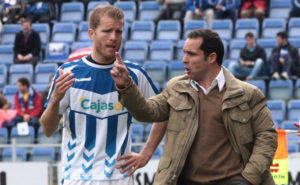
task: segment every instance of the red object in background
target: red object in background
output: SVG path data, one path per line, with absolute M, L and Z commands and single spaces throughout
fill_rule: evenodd
M 73 52 L 69 55 L 69 57 L 67 61 L 68 62 L 72 61 L 77 60 L 83 57 L 91 54 L 93 48 L 91 47 L 87 47 L 89 48 L 78 49 Z

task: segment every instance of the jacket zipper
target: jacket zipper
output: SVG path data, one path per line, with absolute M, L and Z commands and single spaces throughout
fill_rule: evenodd
M 182 153 L 181 154 L 176 167 L 174 173 L 171 178 L 171 181 L 175 181 L 176 177 L 177 177 L 176 174 L 177 171 L 179 167 L 179 164 L 183 156 L 183 152 L 184 153 L 187 146 L 187 144 L 191 137 L 191 133 L 193 130 L 195 125 L 194 123 L 190 130 L 188 139 L 187 140 L 184 146 L 184 149 Z M 186 124 L 186 122 L 187 117 L 188 117 L 190 116 L 191 112 L 190 110 L 190 112 L 187 116 L 185 119 L 184 123 L 185 122 Z

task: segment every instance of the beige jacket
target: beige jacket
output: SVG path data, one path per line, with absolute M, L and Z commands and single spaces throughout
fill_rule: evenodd
M 150 122 L 168 121 L 165 144 L 163 154 L 160 160 L 155 180 L 155 185 L 176 185 L 179 176 L 183 168 L 187 156 L 196 134 L 198 125 L 199 101 L 197 92 L 191 87 L 189 78 L 185 75 L 174 78 L 169 82 L 167 87 L 162 93 L 147 100 L 143 98 L 142 94 L 138 91 L 137 87 L 133 85 L 125 91 L 119 92 L 121 102 L 137 120 L 141 121 Z M 270 112 L 266 105 L 266 99 L 259 89 L 254 86 L 236 79 L 227 69 L 223 68 L 226 82 L 226 91 L 223 98 L 222 108 L 224 124 L 234 151 L 241 156 L 244 165 L 243 176 L 254 185 L 275 185 L 272 177 L 269 171 L 277 145 L 277 136 L 271 116 Z

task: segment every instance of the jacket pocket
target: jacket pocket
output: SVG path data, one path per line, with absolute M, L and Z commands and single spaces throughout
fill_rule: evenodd
M 186 127 L 186 120 L 189 119 L 191 110 L 192 108 L 192 104 L 186 99 L 188 98 L 182 95 L 178 95 L 180 96 L 173 96 L 167 100 L 170 106 L 170 114 L 168 122 L 168 127 L 166 128 L 170 131 L 178 132 L 182 130 Z
M 162 182 L 167 181 L 165 180 L 169 178 L 170 170 L 168 170 L 170 166 L 172 160 L 169 158 L 161 158 L 160 163 L 159 161 L 158 169 L 156 175 L 156 181 Z

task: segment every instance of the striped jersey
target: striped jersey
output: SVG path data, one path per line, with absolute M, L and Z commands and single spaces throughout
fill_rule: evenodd
M 60 102 L 59 113 L 63 116 L 64 130 L 63 128 L 62 149 L 63 179 L 96 180 L 101 180 L 120 179 L 127 176 L 121 173 L 116 167 L 120 162 L 116 161 L 117 157 L 127 154 L 131 151 L 131 145 L 130 128 L 132 117 L 124 106 L 119 103 L 118 96 L 110 71 L 113 67 L 113 64 L 105 65 L 96 64 L 88 60 L 87 56 L 82 58 L 81 60 L 63 64 L 60 68 L 64 73 L 70 71 L 74 73 L 75 82 L 72 86 L 66 93 L 64 97 Z M 151 80 L 144 70 L 136 64 L 124 62 L 132 78 L 146 98 L 159 93 Z M 46 107 L 53 92 L 55 86 L 55 82 L 59 75 L 58 70 L 51 86 L 45 107 Z

